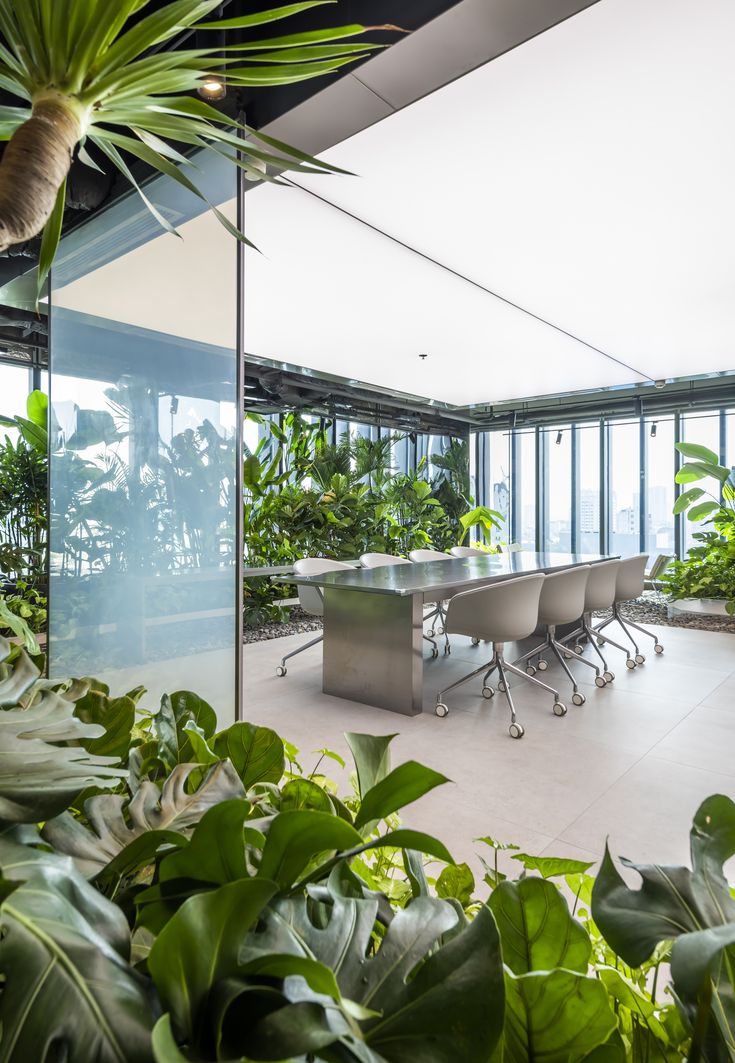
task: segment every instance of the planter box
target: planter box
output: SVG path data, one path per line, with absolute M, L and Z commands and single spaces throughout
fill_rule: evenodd
M 723 599 L 716 599 L 706 598 L 704 599 L 684 599 L 674 600 L 668 603 L 669 615 L 673 614 L 673 612 L 687 612 L 707 615 L 722 616 L 728 616 L 726 609 L 726 601 Z

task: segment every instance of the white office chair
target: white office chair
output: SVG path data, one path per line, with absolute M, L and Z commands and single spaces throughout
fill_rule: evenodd
M 635 663 L 626 647 L 606 637 L 597 636 L 592 626 L 592 613 L 612 608 L 615 598 L 617 576 L 620 563 L 619 559 L 597 563 L 591 566 L 585 592 L 584 610 L 580 626 L 561 640 L 565 647 L 574 641 L 574 652 L 580 655 L 583 651 L 582 639 L 586 640 L 601 660 L 604 668 L 603 676 L 607 682 L 612 682 L 615 677 L 599 648 L 600 645 L 609 643 L 626 654 L 628 668 L 635 668 Z
M 453 546 L 450 552 L 453 557 L 486 557 L 491 556 L 489 553 L 478 548 L 459 546 Z
M 645 658 L 628 628 L 631 627 L 654 640 L 654 649 L 656 654 L 661 654 L 665 651 L 663 645 L 659 643 L 657 635 L 630 620 L 623 620 L 620 610 L 621 603 L 639 598 L 644 591 L 645 571 L 648 555 L 640 554 L 620 562 L 616 582 L 615 599 L 612 605 L 612 614 L 594 629 L 599 638 L 602 630 L 613 622 L 617 622 L 625 633 L 635 651 L 634 664 L 631 664 L 631 657 L 626 663 L 629 668 L 645 663 Z
M 300 575 L 318 575 L 328 571 L 353 569 L 353 566 L 343 562 L 322 558 L 306 558 L 297 560 L 294 564 L 294 572 Z M 324 598 L 321 589 L 315 586 L 307 585 L 297 585 L 299 604 L 304 611 L 314 616 L 323 617 L 324 613 Z M 276 674 L 280 677 L 285 677 L 287 673 L 286 660 L 323 641 L 323 633 L 302 646 L 285 655 L 276 669 Z
M 516 666 L 527 661 L 526 670 L 530 676 L 537 672 L 531 660 L 538 656 L 538 668 L 543 671 L 549 666 L 542 654 L 549 649 L 558 659 L 572 684 L 573 690 L 572 700 L 575 705 L 583 705 L 587 699 L 579 689 L 576 679 L 567 664 L 566 658 L 582 663 L 595 671 L 595 682 L 598 687 L 604 687 L 607 681 L 596 664 L 571 650 L 556 638 L 556 627 L 579 620 L 584 611 L 586 586 L 589 578 L 590 566 L 584 565 L 547 575 L 540 596 L 538 616 L 539 623 L 546 627 L 546 635 L 543 643 L 528 652 L 516 661 Z
M 445 633 L 445 654 L 449 654 L 451 650 L 446 631 L 446 603 L 440 600 L 436 605 L 436 609 L 425 617 L 425 621 L 439 619 L 439 625 L 433 624 L 429 631 L 430 636 Z M 431 549 L 415 549 L 409 552 L 409 558 L 412 563 L 423 563 L 435 561 L 444 561 L 453 559 L 451 554 Z
M 556 690 L 506 661 L 502 655 L 505 642 L 522 640 L 532 634 L 538 622 L 539 597 L 546 577 L 542 574 L 534 574 L 459 593 L 450 600 L 447 612 L 447 627 L 449 632 L 473 636 L 493 644 L 493 654 L 491 660 L 438 693 L 435 710 L 437 716 L 444 717 L 450 712 L 443 698 L 449 691 L 484 672 L 482 695 L 487 699 L 494 696 L 495 690 L 487 682 L 492 673 L 497 671 L 499 678 L 498 689 L 504 693 L 510 709 L 511 719 L 509 730 L 511 737 L 519 739 L 524 735 L 524 728 L 517 720 L 507 676 L 510 672 L 554 695 L 553 713 L 563 717 L 567 711 Z
M 368 569 L 392 566 L 392 567 L 411 565 L 411 562 L 407 559 L 383 553 L 375 552 L 370 552 L 362 555 L 359 560 L 362 567 Z M 425 641 L 429 642 L 432 647 L 432 657 L 437 658 L 439 654 L 438 648 L 435 640 L 423 632 L 423 637 Z M 434 611 L 431 616 L 437 615 Z

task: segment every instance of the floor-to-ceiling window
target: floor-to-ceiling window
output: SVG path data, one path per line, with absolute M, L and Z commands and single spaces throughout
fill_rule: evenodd
M 511 541 L 512 533 L 510 522 L 510 487 L 511 479 L 510 434 L 508 430 L 490 432 L 489 492 L 488 505 L 502 515 L 503 525 L 500 529 L 493 528 L 491 537 L 492 543 L 507 543 Z
M 609 546 L 610 552 L 625 557 L 638 553 L 640 548 L 640 495 L 641 472 L 639 439 L 640 423 L 636 420 L 631 422 L 612 422 L 608 427 L 609 490 L 608 517 Z
M 692 413 L 684 414 L 681 418 L 681 433 L 683 441 L 704 445 L 720 457 L 721 447 L 721 419 L 719 411 L 707 413 Z M 690 521 L 685 516 L 682 520 L 682 548 L 685 553 L 693 546 L 697 545 L 694 535 L 703 531 L 711 530 L 711 525 L 703 525 L 702 522 Z M 716 487 L 711 480 L 696 484 L 716 494 Z
M 574 506 L 575 514 L 575 549 L 580 552 L 591 554 L 600 553 L 601 514 L 600 491 L 600 429 L 599 422 L 588 425 L 575 425 L 575 461 L 576 465 Z
M 642 439 L 644 448 L 643 461 L 646 487 L 645 506 L 644 548 L 651 555 L 662 553 L 672 555 L 675 551 L 675 518 L 672 513 L 675 497 L 675 427 L 673 417 L 649 417 L 645 419 Z
M 572 428 L 568 425 L 559 425 L 545 429 L 547 517 L 544 544 L 546 550 L 561 552 L 570 552 L 572 548 Z
M 523 549 L 533 551 L 536 547 L 536 531 L 537 527 L 536 512 L 537 471 L 536 450 L 536 432 L 531 430 L 517 432 L 516 445 L 517 464 L 514 471 L 515 487 L 518 499 L 518 527 L 517 540 Z

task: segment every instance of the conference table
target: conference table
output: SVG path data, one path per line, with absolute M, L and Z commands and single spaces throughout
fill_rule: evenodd
M 366 569 L 337 570 L 309 576 L 292 574 L 277 581 L 318 587 L 324 598 L 323 693 L 412 716 L 423 712 L 423 654 L 424 604 L 447 600 L 459 592 L 524 575 L 553 572 L 612 559 L 610 555 L 514 552 Z

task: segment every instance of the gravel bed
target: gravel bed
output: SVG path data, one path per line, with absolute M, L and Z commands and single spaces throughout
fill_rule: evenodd
M 636 601 L 625 605 L 623 609 L 623 615 L 638 623 L 735 633 L 735 617 L 709 616 L 701 614 L 677 612 L 672 618 L 668 618 L 666 602 L 661 600 L 655 593 L 649 593 Z M 262 626 L 245 630 L 243 636 L 244 643 L 249 644 L 297 634 L 306 634 L 319 631 L 323 627 L 321 619 L 305 614 L 299 607 L 292 607 L 289 623 L 270 622 Z M 596 617 L 604 617 L 606 613 L 596 613 Z

